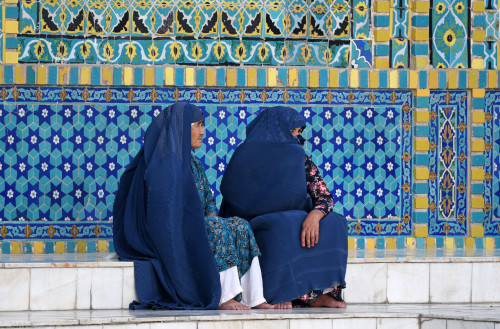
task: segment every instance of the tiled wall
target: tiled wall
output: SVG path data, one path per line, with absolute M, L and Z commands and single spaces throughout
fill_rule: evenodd
M 307 147 L 336 198 L 336 210 L 349 217 L 349 249 L 438 248 L 492 248 L 500 246 L 499 109 L 497 54 L 499 31 L 496 1 L 460 0 L 417 1 L 317 0 L 255 0 L 221 1 L 156 0 L 152 1 L 84 0 L 3 0 L 0 17 L 0 233 L 1 253 L 93 252 L 113 250 L 111 207 L 120 174 L 141 145 L 143 134 L 154 113 L 178 99 L 199 104 L 208 112 L 206 145 L 196 153 L 204 162 L 219 204 L 218 184 L 234 148 L 244 139 L 244 127 L 258 111 L 271 105 L 286 104 L 296 108 L 309 122 Z

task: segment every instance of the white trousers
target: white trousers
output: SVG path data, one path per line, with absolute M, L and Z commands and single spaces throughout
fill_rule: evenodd
M 221 284 L 221 295 L 220 304 L 224 303 L 233 298 L 240 293 L 242 293 L 242 298 L 241 303 L 247 306 L 252 307 L 256 306 L 266 301 L 263 295 L 263 283 L 260 265 L 258 257 L 254 257 L 252 260 L 251 265 L 247 272 L 242 277 L 240 282 L 238 275 L 237 267 L 235 266 L 221 272 L 219 272 Z

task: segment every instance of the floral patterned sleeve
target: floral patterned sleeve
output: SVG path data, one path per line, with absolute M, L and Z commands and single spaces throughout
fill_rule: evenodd
M 191 167 L 193 174 L 198 190 L 204 211 L 205 216 L 213 214 L 217 214 L 217 210 L 212 191 L 209 183 L 202 163 L 197 159 L 193 156 L 191 156 Z
M 327 187 L 318 169 L 310 157 L 306 154 L 305 159 L 306 176 L 307 184 L 307 190 L 312 199 L 314 208 L 321 211 L 326 215 L 331 212 L 334 208 L 334 201 L 333 197 Z

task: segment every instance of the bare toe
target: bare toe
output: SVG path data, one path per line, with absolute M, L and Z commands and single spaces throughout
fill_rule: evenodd
M 262 303 L 258 305 L 253 307 L 253 308 L 258 309 L 274 309 L 275 307 L 275 305 L 267 304 L 269 303 L 265 302 L 263 303 Z
M 221 304 L 219 307 L 220 310 L 250 310 L 250 307 L 247 306 L 233 299 L 230 299 L 230 300 L 226 302 Z

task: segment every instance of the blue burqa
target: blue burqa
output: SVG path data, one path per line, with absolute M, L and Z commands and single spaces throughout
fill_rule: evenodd
M 177 103 L 168 107 L 153 120 L 146 132 L 143 146 L 121 177 L 113 209 L 113 228 L 115 249 L 121 260 L 134 261 L 136 290 L 140 301 L 135 301 L 130 304 L 130 309 L 218 309 L 220 297 L 220 279 L 208 238 L 201 201 L 195 184 L 190 165 L 191 143 L 191 122 L 204 118 L 200 110 L 193 105 L 184 103 Z
M 237 148 L 228 165 L 220 186 L 223 197 L 220 216 L 238 216 L 249 220 L 261 252 L 260 261 L 264 286 L 264 296 L 269 303 L 287 302 L 298 298 L 311 291 L 337 286 L 345 287 L 345 275 L 347 260 L 347 223 L 344 217 L 336 213 L 330 213 L 321 220 L 320 224 L 318 244 L 311 248 L 302 248 L 300 240 L 303 220 L 312 209 L 312 202 L 307 192 L 305 172 L 305 152 L 290 132 L 291 129 L 306 126 L 305 121 L 295 109 L 283 107 L 264 109 L 247 127 L 247 136 L 245 141 Z

